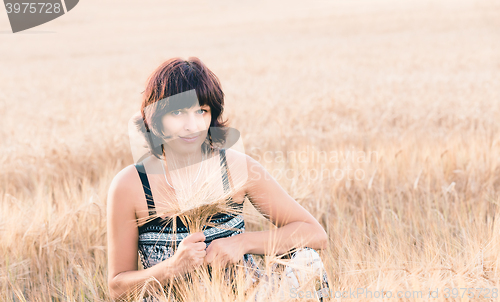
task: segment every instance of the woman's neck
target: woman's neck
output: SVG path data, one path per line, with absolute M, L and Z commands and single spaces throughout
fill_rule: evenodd
M 164 159 L 169 167 L 177 169 L 182 168 L 200 163 L 203 159 L 203 153 L 201 148 L 196 150 L 195 152 L 185 153 L 180 153 L 172 151 L 169 147 L 164 147 Z

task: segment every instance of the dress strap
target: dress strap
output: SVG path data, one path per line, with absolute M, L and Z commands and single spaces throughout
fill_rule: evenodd
M 220 153 L 221 167 L 223 167 L 223 169 L 221 170 L 224 188 L 224 190 L 226 193 L 230 192 L 230 187 L 228 173 L 228 166 L 225 153 L 225 149 L 220 149 L 219 152 Z
M 135 164 L 135 166 L 137 170 L 141 180 L 142 185 L 145 195 L 148 206 L 149 213 L 150 217 L 156 213 L 155 209 L 155 205 L 153 199 L 151 190 L 146 171 L 144 166 L 142 162 Z
M 155 204 L 153 198 L 152 193 L 145 168 L 143 163 L 141 162 L 134 165 L 136 168 L 140 177 L 145 196 L 147 203 L 150 217 L 151 216 L 156 214 L 155 208 Z M 230 192 L 231 188 L 229 180 L 228 171 L 228 166 L 226 157 L 225 153 L 225 149 L 220 149 L 220 161 L 222 177 L 224 189 L 226 193 Z M 229 199 L 232 200 L 232 198 Z

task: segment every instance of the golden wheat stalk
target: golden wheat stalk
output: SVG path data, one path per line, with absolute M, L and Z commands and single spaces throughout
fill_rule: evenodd
M 227 162 L 229 172 L 228 179 L 230 183 L 229 190 L 224 190 L 222 176 L 224 169 L 221 165 L 219 156 L 209 156 L 206 161 L 200 164 L 203 168 L 198 182 L 193 183 L 193 177 L 186 173 L 189 165 L 180 168 L 180 163 L 169 161 L 170 167 L 168 171 L 172 179 L 174 190 L 170 189 L 166 181 L 160 178 L 162 185 L 156 186 L 160 189 L 155 193 L 155 205 L 163 205 L 156 208 L 156 214 L 142 220 L 149 221 L 158 217 L 165 219 L 172 227 L 174 242 L 177 229 L 177 222 L 180 221 L 186 226 L 190 233 L 202 232 L 208 227 L 213 227 L 238 231 L 240 229 L 234 229 L 211 222 L 211 218 L 215 215 L 223 213 L 228 214 L 234 217 L 239 216 L 243 217 L 242 207 L 235 206 L 235 202 L 242 202 L 231 198 L 249 187 L 246 168 L 246 157 L 242 157 L 245 161 L 240 162 L 232 157 Z M 216 266 L 202 266 L 180 278 L 171 281 L 161 296 L 165 294 L 169 297 L 173 296 L 184 301 L 201 298 L 193 296 L 193 287 L 200 285 L 195 291 L 199 294 L 207 293 L 207 287 L 212 291 L 215 284 L 225 283 L 230 288 L 237 286 L 244 294 L 248 289 L 248 283 L 245 279 L 245 264 L 232 264 L 225 267 Z M 270 270 L 273 264 L 287 265 L 287 261 L 273 253 L 267 255 L 265 269 L 268 276 L 272 275 Z M 262 214 L 256 211 L 245 214 L 245 222 L 262 220 Z M 273 250 L 274 245 L 278 241 L 274 240 L 270 243 Z M 157 296 L 154 290 L 150 290 L 152 295 Z M 196 170 L 193 165 L 190 170 Z M 256 284 L 250 286 L 255 289 Z M 183 190 L 178 188 L 190 188 Z
M 186 226 L 191 233 L 201 232 L 207 227 L 229 228 L 209 221 L 214 215 L 225 213 L 235 217 L 243 214 L 241 207 L 237 207 L 231 198 L 247 185 L 247 173 L 241 169 L 246 167 L 246 163 L 227 162 L 230 175 L 230 189 L 226 191 L 222 187 L 222 170 L 219 156 L 211 156 L 203 164 L 199 181 L 188 190 L 171 190 L 165 181 L 155 194 L 155 205 L 162 204 L 163 208 L 157 208 L 155 214 L 141 220 L 145 222 L 160 217 L 171 223 L 174 237 L 177 230 L 177 217 Z M 170 283 L 167 292 L 174 293 L 176 297 L 189 299 L 193 284 L 213 284 L 212 280 L 223 280 L 227 275 L 225 269 L 212 267 L 210 273 L 205 265 L 182 278 Z M 185 188 L 192 184 L 192 177 L 180 177 L 185 171 L 181 168 L 175 168 L 179 165 L 175 162 L 169 162 L 171 167 L 168 171 L 174 181 L 174 188 Z M 246 215 L 246 221 L 253 218 L 257 219 L 261 215 L 254 213 Z M 233 265 L 228 268 L 231 272 L 235 270 L 237 266 L 242 269 L 242 265 Z M 242 271 L 238 275 L 245 275 Z

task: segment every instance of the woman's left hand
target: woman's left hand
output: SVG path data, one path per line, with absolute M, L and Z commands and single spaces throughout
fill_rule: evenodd
M 211 242 L 209 246 L 206 249 L 205 263 L 213 265 L 219 265 L 224 267 L 230 264 L 235 264 L 242 260 L 246 250 L 243 242 L 238 239 L 240 239 L 239 235 L 234 236 L 222 238 L 217 239 Z

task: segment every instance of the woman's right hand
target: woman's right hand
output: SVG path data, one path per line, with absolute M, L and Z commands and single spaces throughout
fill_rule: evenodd
M 197 232 L 189 235 L 181 241 L 175 253 L 172 257 L 173 264 L 177 267 L 177 271 L 180 275 L 184 275 L 189 272 L 193 271 L 195 268 L 200 266 L 204 263 L 204 259 L 206 254 L 206 250 L 205 235 L 201 232 Z

